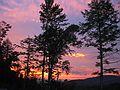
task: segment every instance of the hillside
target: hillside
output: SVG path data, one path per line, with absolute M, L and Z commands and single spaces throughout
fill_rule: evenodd
M 95 78 L 90 78 L 83 80 L 73 80 L 66 82 L 65 86 L 66 88 L 66 90 L 99 90 L 100 82 L 100 77 L 93 77 Z M 120 76 L 104 76 L 103 78 L 104 90 L 120 90 Z

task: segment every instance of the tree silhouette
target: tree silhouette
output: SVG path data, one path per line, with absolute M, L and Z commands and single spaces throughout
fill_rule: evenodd
M 28 78 L 29 78 L 30 69 L 33 68 L 35 68 L 35 64 L 37 60 L 35 55 L 36 55 L 35 47 L 34 40 L 33 38 L 28 37 L 28 38 L 23 39 L 25 40 L 21 40 L 20 45 L 14 45 L 21 49 L 23 50 L 20 52 L 19 51 L 20 55 L 20 56 L 24 56 L 24 60 L 21 60 L 21 62 L 24 66 L 25 63 L 24 71 L 25 69 L 25 77 Z
M 54 73 L 53 77 L 56 78 L 57 82 L 59 79 L 60 74 L 64 72 L 68 75 L 70 72 L 71 67 L 70 66 L 70 62 L 67 60 L 63 61 L 59 61 L 56 65 L 54 65 L 53 73 Z
M 118 15 L 118 11 L 116 11 L 113 7 L 113 5 L 110 0 L 92 0 L 92 1 L 89 5 L 88 3 L 89 9 L 90 10 L 84 10 L 86 11 L 82 12 L 84 19 L 85 17 L 85 22 L 83 23 L 81 23 L 81 27 L 80 27 L 81 29 L 80 34 L 84 35 L 83 36 L 83 38 L 82 38 L 85 42 L 86 44 L 84 45 L 88 46 L 92 46 L 96 48 L 97 48 L 98 52 L 99 56 L 98 54 L 97 60 L 98 59 L 101 61 L 96 63 L 98 63 L 100 67 L 100 71 L 99 74 L 100 72 L 101 82 L 101 90 L 102 90 L 103 85 L 102 84 L 102 80 L 104 69 L 103 64 L 108 64 L 106 63 L 110 61 L 107 59 L 107 55 L 108 57 L 112 51 L 116 52 L 119 50 L 115 49 L 115 48 L 117 44 L 117 41 L 116 41 L 120 36 L 120 29 L 118 29 L 118 24 L 120 20 L 119 21 Z
M 11 28 L 11 26 L 4 21 L 1 21 L 0 24 L 0 44 L 5 37 L 6 37 L 7 33 L 7 30 L 8 32 Z
M 17 62 L 19 59 L 18 58 L 18 54 L 19 56 L 18 52 L 15 51 L 14 49 L 15 49 L 12 44 L 8 39 L 5 39 L 6 35 L 7 35 L 7 31 L 9 31 L 11 27 L 10 25 L 3 21 L 0 23 L 0 40 L 1 38 L 0 45 L 0 79 L 4 81 L 9 82 L 13 79 L 13 80 L 18 77 L 18 75 L 15 71 L 11 70 L 11 68 L 19 66 Z
M 43 24 L 42 29 L 46 31 L 43 33 L 44 35 L 43 36 L 44 38 L 43 38 L 43 44 L 44 44 L 43 46 L 44 46 L 43 54 L 44 53 L 44 58 L 43 58 L 43 71 L 42 74 L 45 74 L 43 73 L 44 71 L 45 56 L 47 56 L 46 54 L 49 53 L 47 52 L 47 48 L 48 48 L 47 44 L 51 43 L 50 40 L 49 40 L 50 38 L 49 37 L 53 37 L 54 39 L 55 33 L 54 32 L 53 33 L 51 31 L 53 31 L 51 27 L 51 24 L 53 26 L 53 30 L 54 28 L 57 28 L 57 24 L 60 25 L 59 23 L 61 23 L 60 18 L 63 22 L 65 18 L 65 14 L 60 13 L 62 12 L 62 9 L 59 9 L 59 5 L 56 4 L 53 6 L 54 0 L 45 0 L 45 4 L 41 4 L 40 19 Z M 52 74 L 52 67 L 54 66 L 52 64 L 50 69 L 50 63 L 49 63 L 49 77 L 48 77 L 48 80 L 50 82 L 50 79 L 52 78 L 52 75 L 51 75 Z M 42 81 L 43 81 L 43 78 L 42 78 Z M 49 29 L 51 29 L 51 31 Z M 54 30 L 55 32 L 56 30 Z M 44 77 L 44 75 L 42 75 Z M 52 20 L 55 19 L 55 20 Z M 57 19 L 59 19 L 57 20 Z M 63 20 L 62 19 L 63 19 Z M 53 35 L 54 35 L 54 36 Z M 56 36 L 57 36 L 57 35 Z M 51 40 L 52 41 L 52 40 Z M 49 42 L 48 41 L 49 41 Z M 50 45 L 49 45 L 50 46 Z M 50 48 L 50 47 L 49 48 Z M 47 57 L 46 57 L 47 58 Z
M 68 23 L 66 23 L 67 19 L 66 20 L 66 15 L 62 13 L 63 11 L 63 9 L 59 7 L 61 6 L 57 4 L 54 4 L 54 0 L 45 0 L 45 3 L 43 4 L 41 4 L 40 16 L 40 20 L 42 24 L 42 26 L 43 34 L 40 34 L 39 36 L 42 41 L 39 42 L 42 42 L 43 50 L 42 48 L 44 58 L 43 61 L 44 62 L 46 61 L 48 66 L 48 79 L 49 85 L 52 79 L 52 75 L 54 64 L 55 66 L 57 62 L 58 64 L 59 59 L 61 59 L 62 55 L 64 55 L 69 52 L 71 51 L 69 45 L 71 45 L 74 43 L 72 42 L 76 42 L 76 38 L 77 40 L 75 33 L 78 29 L 78 26 L 74 25 L 68 26 L 67 28 Z M 44 64 L 43 65 L 43 70 L 44 68 Z M 45 59 L 46 57 L 46 60 Z
M 41 35 L 35 36 L 34 42 L 36 46 L 36 51 L 41 55 L 39 56 L 43 56 L 43 60 L 41 62 L 41 59 L 39 64 L 41 65 L 38 65 L 42 67 L 42 85 L 44 85 L 44 75 L 46 62 L 47 57 L 46 46 L 45 44 L 46 42 L 44 38 L 44 35 L 39 34 Z

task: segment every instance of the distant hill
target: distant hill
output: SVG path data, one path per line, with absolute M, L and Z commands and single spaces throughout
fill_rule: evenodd
M 82 80 L 74 80 L 68 81 L 67 85 L 68 84 L 74 84 L 76 86 L 99 86 L 100 81 L 100 77 L 93 77 L 95 78 L 90 78 Z M 119 83 L 120 85 L 120 76 L 105 76 L 104 75 L 103 80 L 104 85 L 108 85 L 116 83 Z
M 93 77 L 95 78 L 90 78 L 82 80 L 72 80 L 65 83 L 66 89 L 64 90 L 100 90 L 100 77 Z M 104 89 L 102 90 L 120 90 L 120 76 L 104 76 L 103 79 Z

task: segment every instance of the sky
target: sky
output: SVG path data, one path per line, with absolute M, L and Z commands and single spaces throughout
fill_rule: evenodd
M 19 44 L 20 40 L 22 40 L 27 37 L 30 36 L 39 35 L 37 34 L 41 33 L 41 25 L 39 21 L 39 18 L 40 4 L 44 2 L 44 0 L 0 0 L 0 21 L 4 20 L 12 26 L 12 28 L 8 33 L 8 38 L 14 43 Z M 90 77 L 92 72 L 97 70 L 98 68 L 95 67 L 96 58 L 97 54 L 97 50 L 93 48 L 84 48 L 80 49 L 76 48 L 71 48 L 76 51 L 74 55 L 70 56 L 66 56 L 62 58 L 65 60 L 70 60 L 71 64 L 71 74 L 65 77 L 67 77 L 68 78 L 79 79 L 83 78 Z M 63 11 L 67 16 L 68 20 L 71 24 L 76 23 L 74 24 L 79 24 L 80 21 L 83 21 L 83 18 L 81 14 L 81 11 L 83 11 L 88 8 L 87 4 L 91 2 L 91 0 L 55 0 L 55 3 L 60 4 L 60 8 L 61 7 L 65 10 Z M 116 4 L 117 0 L 113 0 L 113 4 L 114 2 L 115 6 L 119 6 Z M 64 76 L 63 74 L 62 78 L 66 76 Z M 116 64 L 117 66 L 120 64 Z

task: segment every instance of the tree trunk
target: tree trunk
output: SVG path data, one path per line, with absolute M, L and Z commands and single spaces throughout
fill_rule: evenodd
M 100 90 L 103 90 L 103 55 L 102 46 L 100 44 Z
M 45 66 L 45 62 L 46 58 L 45 51 L 44 52 L 43 60 L 42 69 L 42 86 L 43 88 L 42 89 L 44 90 L 44 76 Z
M 100 24 L 99 26 L 99 44 L 100 48 L 99 46 L 100 54 L 100 90 L 103 90 L 103 55 L 102 42 L 102 38 L 101 40 L 102 37 L 100 28 Z
M 42 83 L 44 83 L 44 76 L 45 64 L 45 56 L 43 56 L 43 60 L 42 71 Z
M 27 82 L 29 75 L 29 67 L 30 55 L 30 50 L 29 52 L 30 47 L 30 43 L 28 43 L 28 47 L 27 56 L 27 63 L 26 70 L 27 68 L 26 75 L 26 76 L 24 80 L 25 80 L 24 85 L 24 90 L 27 86 L 28 84 L 28 80 Z
M 59 79 L 59 72 L 57 75 L 57 82 Z
M 27 62 L 27 69 L 26 74 L 26 78 L 28 78 L 29 74 L 29 62 L 28 64 L 29 60 L 29 56 Z
M 27 70 L 26 75 L 27 73 L 26 77 L 28 78 L 29 74 L 29 64 L 30 58 L 30 54 L 29 50 L 28 50 L 27 55 Z M 30 48 L 30 44 L 28 44 L 28 49 L 29 49 Z
M 57 79 L 56 79 L 58 82 L 59 78 L 60 73 L 58 69 L 57 71 Z
M 53 64 L 50 64 L 49 67 L 48 80 L 49 90 L 53 89 L 51 88 L 52 84 L 51 82 L 52 78 L 52 74 Z

